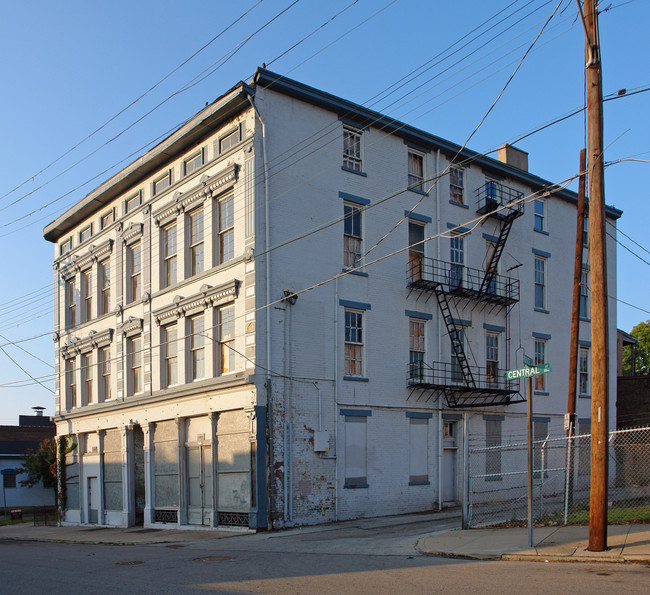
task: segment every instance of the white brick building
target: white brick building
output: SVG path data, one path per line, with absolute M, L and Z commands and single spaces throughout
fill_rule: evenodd
M 55 244 L 56 420 L 59 434 L 73 434 L 79 446 L 68 458 L 66 522 L 117 525 L 237 525 L 260 528 L 425 510 L 460 499 L 462 449 L 468 438 L 496 444 L 525 429 L 525 406 L 517 385 L 506 383 L 503 370 L 522 366 L 523 353 L 552 364 L 554 373 L 538 378 L 535 406 L 536 433 L 560 423 L 565 410 L 577 195 L 527 172 L 527 155 L 507 146 L 496 161 L 444 140 L 295 81 L 259 69 L 253 81 L 238 84 L 160 144 L 118 173 L 45 228 L 44 237 Z M 580 421 L 590 418 L 588 292 L 581 327 Z M 608 244 L 610 296 L 615 296 L 615 245 Z M 610 341 L 614 349 L 616 321 L 611 315 Z M 502 461 L 494 461 L 485 473 L 498 472 Z M 615 391 L 615 363 L 612 359 L 611 394 Z M 622 213 L 610 208 L 607 214 L 614 222 Z

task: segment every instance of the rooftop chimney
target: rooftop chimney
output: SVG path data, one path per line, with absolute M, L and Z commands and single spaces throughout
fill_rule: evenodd
M 498 149 L 498 160 L 504 163 L 525 171 L 528 171 L 528 153 L 505 143 L 503 146 Z
M 31 408 L 34 410 L 36 416 L 43 416 L 43 411 L 45 408 L 41 406 L 35 406 Z

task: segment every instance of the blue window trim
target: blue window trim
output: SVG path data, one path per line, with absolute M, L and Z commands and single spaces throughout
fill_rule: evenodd
M 362 489 L 369 488 L 369 484 L 365 483 L 367 484 L 347 484 L 343 485 L 344 489 Z
M 423 191 L 413 187 L 410 187 L 406 189 L 409 191 L 415 193 L 422 196 L 429 196 L 428 192 Z
M 484 323 L 483 326 L 484 329 L 489 331 L 500 332 L 505 332 L 505 327 L 486 323 Z
M 532 420 L 533 422 L 546 423 L 550 423 L 551 419 L 550 417 L 537 416 L 533 416 Z
M 409 481 L 408 485 L 410 486 L 414 486 L 431 485 L 431 483 L 430 481 L 426 481 L 418 482 Z
M 535 309 L 534 307 L 534 311 L 537 312 L 546 314 L 550 314 L 550 311 L 546 309 L 536 307 Z
M 549 258 L 551 257 L 551 253 L 534 248 L 532 248 L 532 253 L 536 256 L 545 258 Z
M 371 201 L 362 197 L 339 191 L 338 196 L 345 201 L 350 202 L 364 206 L 369 205 Z
M 337 119 L 345 125 L 355 128 L 361 132 L 369 130 L 369 126 L 361 124 L 359 122 L 341 115 L 339 115 Z
M 340 409 L 340 415 L 345 416 L 367 417 L 372 416 L 372 411 L 364 409 Z
M 343 380 L 347 381 L 364 382 L 369 382 L 369 378 L 365 377 L 357 376 L 347 376 L 343 375 Z
M 346 172 L 352 173 L 363 177 L 367 177 L 367 173 L 344 166 L 341 166 L 341 169 Z
M 496 236 L 495 236 L 485 233 L 483 233 L 482 236 L 485 240 L 496 243 L 496 241 L 497 243 L 499 238 Z
M 549 232 L 545 230 L 541 230 L 539 229 L 533 228 L 533 232 L 534 230 L 535 232 L 546 236 L 550 236 Z
M 348 300 L 343 299 L 339 299 L 339 306 L 347 308 L 355 309 L 360 310 L 370 310 L 372 305 L 365 303 Z
M 432 218 L 427 216 L 418 214 L 407 210 L 404 211 L 404 216 L 417 221 L 425 223 L 430 223 L 432 222 Z M 426 193 L 422 193 L 420 194 L 424 194 Z
M 428 412 L 416 412 L 406 411 L 404 415 L 408 418 L 431 419 L 432 417 L 432 413 Z
M 587 347 L 591 347 L 591 342 L 589 341 L 579 340 L 578 343 L 579 346 Z
M 590 318 L 580 317 L 579 318 L 580 322 L 581 321 L 590 323 L 591 321 L 591 319 Z
M 485 414 L 482 416 L 484 421 L 504 421 L 506 416 L 502 415 L 489 415 Z
M 462 418 L 462 414 L 443 413 L 442 415 L 442 419 L 445 420 L 460 421 Z
M 469 206 L 463 203 L 457 202 L 458 201 L 449 200 L 449 204 L 460 207 L 465 209 L 469 209 Z
M 425 153 L 430 153 L 431 151 L 432 150 L 423 146 L 412 142 L 406 139 L 402 140 L 407 147 L 420 152 Z
M 471 231 L 470 228 L 464 227 L 460 227 L 456 224 L 448 222 L 447 223 L 447 229 L 453 230 L 456 233 L 469 235 Z
M 355 268 L 345 268 L 341 270 L 344 273 L 358 276 L 367 277 L 369 276 L 369 274 L 363 271 L 361 271 Z
M 453 318 L 452 320 L 456 326 L 470 327 L 471 326 L 471 322 L 472 321 L 463 319 Z
M 589 394 L 578 394 L 579 399 L 580 398 L 587 399 L 591 399 L 591 395 Z
M 533 337 L 538 339 L 549 340 L 551 339 L 551 335 L 549 334 L 541 333 L 537 332 L 533 332 L 532 335 Z
M 405 314 L 406 316 L 414 318 L 418 318 L 426 320 L 432 320 L 433 316 L 431 314 L 414 311 L 409 310 L 405 310 Z
M 541 391 L 536 391 L 538 390 L 534 391 L 534 395 L 539 396 L 550 396 L 550 394 L 549 392 Z

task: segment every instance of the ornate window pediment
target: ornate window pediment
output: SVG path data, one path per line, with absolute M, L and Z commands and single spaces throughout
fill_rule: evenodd
M 60 353 L 62 358 L 67 360 L 80 354 L 85 354 L 91 352 L 94 348 L 103 347 L 111 343 L 113 335 L 113 329 L 107 329 L 102 331 L 91 331 L 87 337 L 83 338 L 73 337 L 70 341 L 61 347 Z
M 143 319 L 133 317 L 129 317 L 126 321 L 121 324 L 119 328 L 120 332 L 122 333 L 127 337 L 135 336 L 141 333 L 143 329 Z
M 113 239 L 109 239 L 104 242 L 96 246 L 94 245 L 90 245 L 87 252 L 82 255 L 76 257 L 70 262 L 60 268 L 60 274 L 65 281 L 80 271 L 88 268 L 99 259 L 112 252 L 113 243 Z

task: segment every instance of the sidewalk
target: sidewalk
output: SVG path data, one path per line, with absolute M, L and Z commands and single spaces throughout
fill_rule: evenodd
M 489 560 L 506 560 L 556 562 L 596 562 L 650 564 L 650 525 L 640 525 L 609 525 L 608 530 L 608 550 L 604 552 L 593 552 L 587 551 L 589 528 L 585 526 L 542 527 L 534 529 L 533 537 L 534 547 L 528 548 L 528 528 L 520 528 L 455 530 L 423 537 L 418 540 L 417 547 L 424 554 L 447 557 Z
M 131 545 L 186 542 L 193 541 L 216 539 L 246 534 L 246 531 L 234 531 L 189 529 L 185 530 L 148 528 L 136 527 L 126 529 L 120 528 L 77 526 L 35 526 L 29 523 L 21 523 L 12 525 L 0 526 L 0 539 L 6 539 L 24 541 L 62 542 L 84 544 Z

